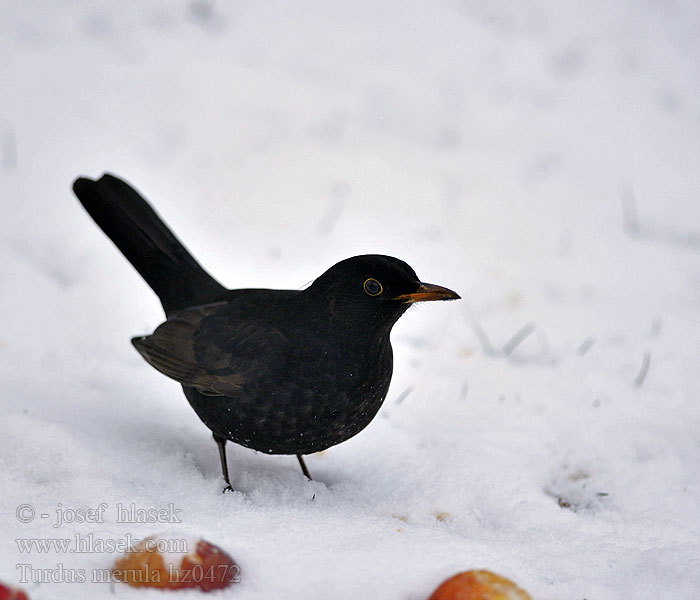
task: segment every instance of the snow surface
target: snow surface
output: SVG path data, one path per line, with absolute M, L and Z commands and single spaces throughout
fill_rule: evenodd
M 163 593 L 90 581 L 92 569 L 109 567 L 119 553 L 20 552 L 15 539 L 87 536 L 109 541 L 170 531 L 216 542 L 240 563 L 242 582 L 220 596 L 244 599 L 369 598 L 423 600 L 446 577 L 465 569 L 486 568 L 511 578 L 538 600 L 700 598 L 700 95 L 700 16 L 696 0 L 534 1 L 477 0 L 262 2 L 24 0 L 0 3 L 0 193 L 0 363 L 2 419 L 0 581 L 19 582 L 18 563 L 37 569 L 84 569 L 88 583 L 25 583 L 33 600 L 73 598 L 164 598 Z M 131 347 L 129 337 L 150 332 L 163 317 L 155 296 L 84 213 L 69 189 L 77 174 L 97 176 L 107 169 L 121 175 L 142 190 L 205 266 L 228 286 L 301 287 L 342 257 L 371 252 L 392 254 L 409 262 L 423 279 L 458 290 L 461 302 L 416 307 L 400 320 L 393 333 L 396 368 L 388 400 L 373 423 L 356 438 L 306 460 L 314 481 L 305 481 L 293 457 L 270 457 L 230 444 L 228 454 L 236 493 L 223 495 L 216 447 L 175 384 L 147 366 Z M 175 506 L 183 523 L 117 523 L 117 504 L 147 509 Z M 53 525 L 56 509 L 94 508 L 106 502 L 105 522 Z M 20 522 L 15 511 L 27 503 L 37 512 L 32 522 Z

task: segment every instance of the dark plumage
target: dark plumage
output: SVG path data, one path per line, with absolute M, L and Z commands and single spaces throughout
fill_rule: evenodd
M 379 255 L 356 256 L 335 264 L 304 290 L 226 289 L 206 273 L 136 190 L 114 176 L 105 175 L 97 181 L 79 178 L 72 187 L 86 210 L 156 292 L 168 317 L 151 335 L 133 338 L 132 342 L 143 358 L 160 372 L 182 384 L 185 395 L 198 416 L 213 433 L 219 447 L 224 477 L 229 484 L 224 445 L 227 440 L 270 454 L 295 454 L 308 477 L 302 456 L 328 448 L 357 434 L 373 419 L 386 396 L 392 373 L 391 327 L 414 301 L 458 299 L 459 295 L 443 287 L 421 283 L 412 268 L 400 259 Z

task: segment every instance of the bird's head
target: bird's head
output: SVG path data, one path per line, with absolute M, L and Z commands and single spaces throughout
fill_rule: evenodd
M 391 328 L 398 318 L 415 302 L 459 299 L 460 295 L 449 289 L 436 285 L 421 282 L 412 268 L 405 262 L 393 257 L 382 255 L 362 255 L 346 259 L 334 265 L 313 282 L 306 292 L 312 301 L 328 309 L 333 319 L 349 324 L 353 323 Z

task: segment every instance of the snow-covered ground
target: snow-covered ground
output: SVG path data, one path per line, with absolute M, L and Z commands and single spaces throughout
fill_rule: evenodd
M 117 553 L 20 552 L 16 539 L 88 536 L 107 541 L 170 531 L 176 536 L 201 536 L 225 548 L 241 565 L 242 582 L 223 596 L 244 599 L 374 598 L 424 600 L 443 578 L 463 569 L 486 568 L 508 576 L 540 600 L 697 599 L 700 595 L 700 13 L 697 1 L 470 0 L 299 2 L 98 2 L 27 0 L 0 3 L 0 365 L 2 418 L 0 580 L 17 583 L 23 573 L 46 569 L 83 570 L 87 583 L 23 583 L 34 600 L 82 598 L 164 598 L 163 594 L 90 581 L 92 569 L 110 567 Z M 392 254 L 409 262 L 423 279 L 457 289 L 463 301 L 413 308 L 394 329 L 395 373 L 388 399 L 376 420 L 358 437 L 306 460 L 316 481 L 305 481 L 293 457 L 271 457 L 228 445 L 235 493 L 223 495 L 216 447 L 175 384 L 146 365 L 129 344 L 130 336 L 150 332 L 163 318 L 157 299 L 78 205 L 69 188 L 77 174 L 97 176 L 109 169 L 140 188 L 205 266 L 227 286 L 301 287 L 340 258 L 370 252 Z M 141 508 L 176 507 L 183 523 L 153 524 L 117 523 L 118 504 Z M 57 509 L 93 508 L 106 503 L 105 522 L 53 525 Z

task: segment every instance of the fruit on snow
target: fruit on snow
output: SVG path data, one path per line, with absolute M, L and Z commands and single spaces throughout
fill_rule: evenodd
M 228 554 L 218 547 L 204 540 L 175 539 L 176 537 L 151 536 L 143 540 L 116 562 L 113 572 L 114 578 L 136 587 L 149 587 L 173 589 L 198 588 L 202 591 L 206 592 L 227 587 L 239 579 L 239 567 Z
M 29 600 L 28 596 L 21 589 L 9 587 L 2 583 L 0 583 L 0 600 Z
M 428 600 L 531 600 L 530 595 L 508 579 L 486 570 L 473 570 L 460 573 L 446 580 L 434 592 Z

